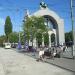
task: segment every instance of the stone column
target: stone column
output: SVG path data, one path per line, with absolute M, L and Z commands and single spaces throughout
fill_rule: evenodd
M 32 43 L 30 39 L 29 42 L 29 46 L 32 46 Z
M 51 46 L 51 35 L 49 35 L 49 49 Z
M 49 49 L 51 46 L 51 35 L 50 31 L 48 31 L 49 39 Z
M 34 38 L 33 41 L 33 47 L 36 47 L 36 38 Z
M 57 45 L 57 35 L 55 33 L 55 45 Z
M 44 36 L 42 34 L 42 47 L 44 47 Z
M 64 28 L 64 23 L 63 19 L 59 19 L 58 26 L 58 30 L 59 42 L 60 46 L 61 44 L 62 46 L 65 41 Z

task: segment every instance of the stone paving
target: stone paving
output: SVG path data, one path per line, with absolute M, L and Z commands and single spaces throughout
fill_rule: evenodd
M 61 68 L 57 67 L 47 63 L 43 62 L 37 62 L 36 59 L 33 58 L 25 54 L 21 53 L 19 53 L 15 51 L 12 49 L 6 49 L 0 48 L 0 75 L 51 75 L 49 74 L 54 75 L 75 75 L 75 73 Z
M 45 57 L 44 62 L 57 66 L 62 68 L 65 69 L 75 72 L 75 57 L 74 59 L 68 58 L 54 58 L 54 60 L 52 59 L 46 59 Z M 32 53 L 24 53 L 27 55 L 36 59 L 38 58 L 38 54 L 37 52 L 34 57 L 34 54 L 35 53 L 30 52 Z

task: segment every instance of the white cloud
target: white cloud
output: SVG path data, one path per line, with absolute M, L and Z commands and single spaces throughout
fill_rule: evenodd
M 5 24 L 5 20 L 2 18 L 0 18 L 0 26 L 3 26 Z

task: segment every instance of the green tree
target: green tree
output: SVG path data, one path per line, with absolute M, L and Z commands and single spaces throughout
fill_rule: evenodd
M 55 34 L 52 34 L 51 37 L 51 43 L 55 43 Z
M 36 36 L 38 44 L 39 47 L 42 43 L 42 34 L 40 33 L 39 32 Z
M 23 29 L 26 34 L 27 39 L 28 41 L 31 37 L 32 38 L 32 42 L 33 40 L 39 32 L 40 33 L 42 34 L 47 31 L 46 25 L 44 23 L 44 18 L 42 17 L 37 17 L 33 16 L 29 18 L 28 17 L 25 23 L 24 21 L 23 28 Z
M 44 41 L 45 45 L 49 45 L 49 36 L 47 32 L 45 35 L 44 33 Z
M 12 32 L 9 37 L 9 40 L 11 43 L 15 42 L 13 43 L 17 43 L 19 38 L 18 35 L 18 33 L 16 32 Z
M 65 42 L 68 42 L 73 41 L 72 31 L 68 32 L 66 32 L 65 35 Z
M 27 18 L 23 25 L 23 29 L 25 34 L 25 39 L 29 41 L 30 37 L 30 31 L 31 33 L 30 29 L 31 31 L 31 27 L 33 23 L 33 22 L 31 18 Z
M 9 43 L 9 36 L 12 31 L 12 24 L 11 20 L 9 16 L 7 16 L 5 22 L 5 28 L 4 26 L 5 33 L 8 41 Z
M 5 35 L 1 35 L 3 36 L 0 36 L 0 46 L 3 46 L 3 44 L 6 40 L 6 39 Z

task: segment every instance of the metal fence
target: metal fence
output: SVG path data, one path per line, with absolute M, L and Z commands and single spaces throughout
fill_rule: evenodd
M 72 47 L 68 47 L 63 53 L 63 57 L 69 58 L 73 58 L 72 49 Z
M 73 20 L 74 24 L 73 22 L 74 32 L 74 45 L 73 54 L 75 57 L 75 0 L 73 0 Z

